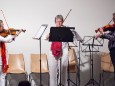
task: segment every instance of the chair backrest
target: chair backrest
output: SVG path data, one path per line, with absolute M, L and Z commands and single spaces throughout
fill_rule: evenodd
M 25 73 L 25 65 L 24 58 L 23 54 L 9 54 L 8 65 L 9 65 L 8 72 L 9 73 Z
M 70 48 L 69 51 L 69 72 L 76 72 L 77 70 L 77 66 L 76 68 L 77 64 L 77 59 L 75 51 L 73 48 Z
M 109 72 L 114 72 L 114 70 L 113 65 L 111 61 L 110 54 L 109 53 L 101 52 L 101 70 Z
M 40 73 L 40 54 L 31 54 L 31 72 L 38 73 Z M 45 54 L 41 54 L 41 72 L 43 73 L 48 72 L 48 68 L 47 55 Z

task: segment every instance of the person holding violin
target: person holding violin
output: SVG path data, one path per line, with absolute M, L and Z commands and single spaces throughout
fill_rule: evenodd
M 104 27 L 99 29 L 100 34 L 97 35 L 96 38 L 100 38 L 99 37 L 104 39 L 108 39 L 109 40 L 108 45 L 108 46 L 110 53 L 111 60 L 114 68 L 114 81 L 115 79 L 115 13 L 113 13 L 113 18 L 112 19 L 114 23 L 114 24 L 108 26 L 104 26 Z M 104 33 L 107 31 L 110 31 L 108 33 Z
M 1 35 L 4 31 L 4 24 L 2 20 L 0 20 L 0 86 L 5 86 L 5 76 L 7 72 L 8 67 L 7 58 L 8 60 L 7 56 L 8 57 L 7 53 L 7 49 L 6 48 L 5 43 L 9 43 L 13 41 L 14 40 L 16 36 L 13 36 L 9 35 L 6 37 L 4 37 Z
M 50 56 L 51 57 L 48 57 L 49 72 L 50 76 L 50 86 L 56 86 L 60 84 L 64 85 L 62 86 L 67 86 L 67 73 L 68 59 L 68 43 L 66 42 L 52 42 L 51 45 L 50 50 L 50 54 L 49 52 Z M 64 20 L 62 15 L 57 15 L 55 18 L 55 23 L 56 27 L 63 27 L 63 24 Z M 60 68 L 60 57 L 61 59 L 61 63 L 62 61 L 61 67 L 61 71 Z M 61 74 L 61 84 L 59 79 L 60 77 L 60 72 Z M 57 72 L 58 74 L 58 84 L 57 81 Z M 56 51 L 57 48 L 58 50 L 58 52 L 54 52 Z M 49 37 L 48 35 L 47 39 Z M 63 55 L 62 53 L 63 51 Z
M 59 86 L 57 85 L 62 86 L 60 85 L 64 86 L 68 86 L 67 79 L 67 71 L 69 56 L 68 51 L 69 45 L 68 47 L 68 42 L 52 42 L 51 44 L 49 53 L 50 57 L 48 57 L 49 75 L 50 73 L 50 86 Z M 56 15 L 55 20 L 55 27 L 66 27 L 63 25 L 65 18 L 64 20 L 62 15 Z M 79 40 L 82 41 L 81 37 L 77 34 L 75 30 L 73 31 L 72 32 L 74 36 L 73 41 L 75 42 L 73 42 L 76 46 L 77 44 L 75 43 Z M 48 34 L 46 34 L 42 37 L 46 40 L 50 39 L 49 38 L 49 35 L 51 34 L 46 35 Z M 61 71 L 60 68 L 60 60 L 61 62 Z M 61 83 L 60 80 L 60 72 L 61 74 Z M 57 77 L 58 74 L 58 79 Z M 58 84 L 57 82 L 58 80 Z

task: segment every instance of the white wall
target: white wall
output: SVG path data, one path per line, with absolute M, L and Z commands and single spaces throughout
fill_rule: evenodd
M 8 44 L 9 48 L 9 53 L 24 53 L 25 58 L 26 62 L 26 68 L 28 71 L 29 73 L 29 62 L 30 54 L 33 53 L 39 53 L 39 41 L 31 39 L 35 35 L 39 28 L 41 24 L 48 24 L 49 27 L 48 27 L 45 33 L 46 33 L 50 30 L 49 29 L 50 26 L 54 25 L 54 17 L 58 14 L 62 14 L 65 18 L 70 9 L 72 9 L 71 13 L 69 15 L 64 23 L 64 25 L 77 27 L 76 28 L 76 31 L 82 36 L 80 37 L 89 36 L 93 36 L 95 33 L 95 29 L 96 29 L 105 25 L 110 21 L 112 17 L 112 13 L 115 12 L 115 0 L 0 0 L 0 10 L 3 10 L 5 16 L 7 20 L 9 27 L 12 27 L 16 29 L 22 29 L 20 28 L 26 29 L 26 32 L 25 33 L 21 33 L 13 43 Z M 48 54 L 49 43 L 46 41 L 42 40 L 42 53 L 46 53 Z M 108 53 L 107 42 L 107 41 L 106 41 L 101 49 L 101 51 L 107 51 Z M 0 11 L 0 19 L 4 20 L 2 13 Z M 5 26 L 7 29 L 6 23 Z

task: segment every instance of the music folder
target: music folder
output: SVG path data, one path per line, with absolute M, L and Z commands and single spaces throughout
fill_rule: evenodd
M 58 42 L 73 42 L 73 36 L 74 36 L 71 30 L 69 29 L 74 29 L 76 28 L 66 27 L 52 27 L 51 26 L 50 31 L 49 41 Z

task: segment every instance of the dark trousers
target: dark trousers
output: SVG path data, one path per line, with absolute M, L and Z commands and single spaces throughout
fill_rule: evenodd
M 110 51 L 110 55 L 112 63 L 114 67 L 114 80 L 115 78 L 115 49 L 111 49 Z

